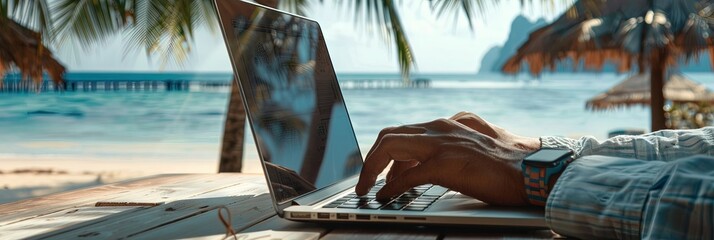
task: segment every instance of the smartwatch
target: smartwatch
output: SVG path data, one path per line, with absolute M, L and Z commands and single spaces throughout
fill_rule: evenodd
M 551 189 L 548 189 L 548 182 L 553 175 L 563 172 L 565 168 L 574 158 L 573 151 L 568 149 L 554 149 L 544 148 L 528 155 L 524 158 L 521 166 L 524 177 L 525 190 L 530 203 L 537 206 L 545 206 L 545 204 Z

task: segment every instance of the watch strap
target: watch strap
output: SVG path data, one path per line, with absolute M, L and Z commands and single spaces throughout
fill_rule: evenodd
M 541 206 L 545 206 L 549 194 L 551 189 L 548 188 L 548 184 L 551 177 L 556 174 L 562 172 L 566 165 L 566 161 L 560 161 L 556 166 L 548 168 L 544 167 L 539 167 L 523 164 L 522 168 L 524 176 L 524 180 L 525 190 L 529 201 L 532 205 Z

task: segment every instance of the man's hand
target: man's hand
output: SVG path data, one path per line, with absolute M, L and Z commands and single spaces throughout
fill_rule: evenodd
M 520 164 L 524 156 L 540 147 L 539 140 L 514 135 L 485 121 L 474 114 L 460 113 L 449 119 L 441 119 L 426 123 L 384 129 L 368 154 L 356 189 L 357 194 L 365 195 L 374 184 L 378 175 L 385 169 L 393 159 L 394 162 L 387 176 L 387 183 L 376 196 L 381 199 L 396 196 L 415 186 L 430 183 L 440 185 L 473 197 L 490 204 L 516 206 L 529 205 L 525 192 Z
M 465 112 L 460 112 L 450 118 L 476 131 L 517 148 L 523 149 L 528 152 L 533 152 L 539 149 L 541 144 L 539 138 L 534 138 L 519 136 L 511 133 L 502 128 L 501 128 L 486 121 L 473 113 Z

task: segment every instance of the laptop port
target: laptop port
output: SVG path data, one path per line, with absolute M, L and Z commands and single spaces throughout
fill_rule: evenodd
M 426 218 L 424 217 L 404 217 L 405 220 L 409 220 L 422 221 L 426 221 Z
M 317 213 L 317 217 L 320 219 L 329 219 L 330 217 L 330 213 Z
M 357 220 L 368 220 L 370 219 L 370 215 L 362 214 L 356 214 L 355 217 Z
M 311 213 L 303 213 L 297 212 L 293 212 L 291 213 L 290 213 L 292 218 L 300 218 L 307 219 L 311 218 Z
M 395 216 L 377 216 L 377 219 L 395 220 L 398 218 Z
M 345 213 L 337 213 L 336 216 L 337 219 L 349 219 L 349 215 Z

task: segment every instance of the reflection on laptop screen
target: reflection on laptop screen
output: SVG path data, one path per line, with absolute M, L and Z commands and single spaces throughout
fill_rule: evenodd
M 357 143 L 319 26 L 316 22 L 264 9 L 236 1 L 220 1 L 218 4 L 241 5 L 220 7 L 226 37 L 245 98 L 252 129 L 277 203 L 283 203 L 303 194 L 332 184 L 357 174 L 361 171 L 362 160 Z

